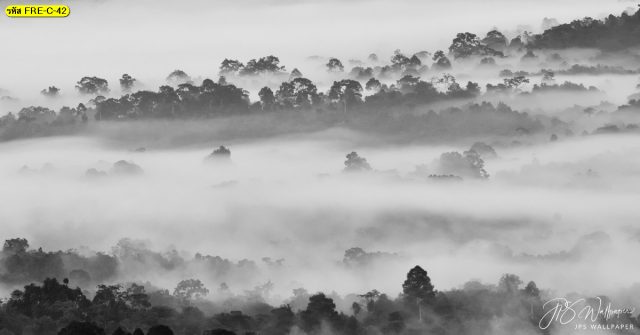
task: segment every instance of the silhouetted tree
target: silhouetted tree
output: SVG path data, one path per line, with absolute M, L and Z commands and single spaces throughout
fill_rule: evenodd
M 380 81 L 374 78 L 370 78 L 366 83 L 365 85 L 365 89 L 368 91 L 378 92 L 382 89 L 382 85 Z
M 224 159 L 226 160 L 230 159 L 231 151 L 227 148 L 224 146 L 219 146 L 218 148 L 213 151 L 210 155 L 210 158 L 220 159 Z
M 80 93 L 85 94 L 95 94 L 99 93 L 104 94 L 109 92 L 108 84 L 107 80 L 101 78 L 95 77 L 84 77 L 79 81 L 77 82 L 76 87 Z
M 271 55 L 257 59 L 253 59 L 248 62 L 240 71 L 240 75 L 247 75 L 270 74 L 274 74 L 283 71 L 285 67 L 279 65 L 280 59 L 275 56 Z
M 273 92 L 270 88 L 265 86 L 260 90 L 258 94 L 261 102 L 261 106 L 263 110 L 267 110 L 272 108 L 275 103 L 276 100 Z
M 422 319 L 422 314 L 421 305 L 431 303 L 435 298 L 434 286 L 431 284 L 431 280 L 428 276 L 426 271 L 419 266 L 416 266 L 408 272 L 407 277 L 402 286 L 404 299 L 408 304 L 410 306 L 416 306 L 419 314 L 419 318 Z
M 22 253 L 26 252 L 29 247 L 29 243 L 28 243 L 27 239 L 21 238 L 15 238 L 11 239 L 5 240 L 3 247 L 2 252 L 6 254 L 15 254 Z
M 337 102 L 341 102 L 344 104 L 344 108 L 345 114 L 347 111 L 347 105 L 353 105 L 358 104 L 362 102 L 362 88 L 361 84 L 357 81 L 348 79 L 345 79 L 338 82 L 334 82 L 330 89 L 329 93 L 329 97 L 332 101 Z
M 54 86 L 49 86 L 48 89 L 43 89 L 41 92 L 41 94 L 47 97 L 54 97 L 58 96 L 60 89 Z
M 453 41 L 449 48 L 450 53 L 454 56 L 455 59 L 461 58 L 465 58 L 473 55 L 484 56 L 504 56 L 501 52 L 495 50 L 483 44 L 478 37 L 474 34 L 467 32 L 465 33 L 459 33 Z
M 450 61 L 442 50 L 439 50 L 434 53 L 433 58 L 432 58 L 434 62 L 432 66 L 434 68 L 440 70 L 446 70 L 451 68 L 451 63 Z
M 346 155 L 347 160 L 344 163 L 345 166 L 344 171 L 351 172 L 370 171 L 371 167 L 365 158 L 360 157 L 356 152 L 352 152 Z
M 488 32 L 481 42 L 486 45 L 490 48 L 495 50 L 500 51 L 504 50 L 507 46 L 508 41 L 504 35 L 500 32 L 494 29 Z
M 171 84 L 176 85 L 186 83 L 192 83 L 191 77 L 185 72 L 181 70 L 177 69 L 170 73 L 166 79 L 167 82 Z
M 309 303 L 306 309 L 300 313 L 301 320 L 303 329 L 308 332 L 319 328 L 322 321 L 326 321 L 330 323 L 335 320 L 338 315 L 335 309 L 335 304 L 333 300 L 327 297 L 322 293 L 320 293 L 309 297 Z
M 225 58 L 222 62 L 219 68 L 220 70 L 220 74 L 222 75 L 233 74 L 237 73 L 242 69 L 244 68 L 244 64 L 237 60 L 227 59 Z
M 136 80 L 136 79 L 131 76 L 128 74 L 123 74 L 121 78 L 119 80 L 121 88 L 123 92 L 130 92 L 133 87 Z
M 339 59 L 335 58 L 331 58 L 326 65 L 328 71 L 333 72 L 342 72 L 344 71 L 344 67 L 342 63 Z

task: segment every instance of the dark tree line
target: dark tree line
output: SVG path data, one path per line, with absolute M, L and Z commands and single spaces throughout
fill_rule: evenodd
M 428 274 L 421 266 L 415 266 L 407 273 L 400 296 L 393 298 L 374 289 L 357 295 L 350 295 L 351 306 L 350 310 L 339 310 L 336 303 L 337 296 L 320 293 L 310 295 L 302 289 L 294 290 L 295 299 L 305 299 L 305 305 L 299 309 L 292 308 L 290 304 L 271 306 L 263 302 L 249 306 L 244 311 L 236 310 L 207 314 L 196 304 L 186 301 L 176 308 L 151 302 L 153 293 L 147 292 L 144 286 L 133 284 L 126 288 L 119 285 L 99 285 L 92 298 L 78 288 L 73 288 L 68 280 L 45 279 L 42 284 L 30 284 L 12 293 L 10 298 L 0 305 L 0 333 L 5 334 L 81 335 L 122 334 L 153 335 L 176 334 L 192 335 L 209 334 L 259 334 L 276 335 L 302 331 L 307 334 L 325 333 L 350 335 L 367 334 L 466 334 L 489 333 L 496 330 L 494 322 L 500 320 L 529 333 L 551 334 L 559 327 L 556 323 L 546 329 L 541 329 L 538 324 L 545 314 L 543 293 L 533 281 L 525 285 L 517 275 L 504 274 L 496 285 L 486 285 L 472 280 L 459 289 L 437 292 Z M 627 312 L 612 320 L 598 320 L 601 324 L 610 323 L 640 325 L 638 317 Z M 185 285 L 193 287 L 192 282 Z M 600 297 L 606 302 L 608 298 Z
M 538 35 L 534 36 L 531 46 L 537 48 L 555 49 L 576 48 L 595 48 L 610 51 L 616 51 L 640 45 L 640 9 L 631 15 L 625 12 L 618 16 L 610 15 L 603 20 L 599 20 L 588 17 L 580 20 L 575 20 L 567 24 L 562 24 L 551 28 Z
M 477 332 L 479 327 L 487 327 L 490 319 L 505 317 L 517 318 L 534 329 L 542 312 L 540 292 L 533 282 L 520 289 L 522 282 L 516 275 L 504 275 L 496 287 L 469 282 L 464 289 L 445 292 L 436 291 L 426 271 L 418 265 L 408 272 L 400 295 L 394 299 L 375 290 L 352 296 L 353 302 L 349 311 L 339 311 L 333 297 L 322 293 L 310 295 L 305 293 L 299 298 L 306 299 L 306 306 L 296 311 L 288 304 L 276 307 L 261 302 L 247 311 L 220 312 L 208 315 L 190 301 L 198 300 L 191 295 L 177 308 L 151 303 L 153 293 L 148 293 L 144 286 L 133 284 L 125 288 L 120 285 L 99 285 L 92 298 L 65 279 L 61 282 L 53 278 L 47 278 L 40 284 L 30 284 L 12 293 L 10 298 L 0 306 L 0 328 L 7 334 L 24 334 L 32 332 L 39 334 L 83 335 L 100 334 L 145 334 L 149 335 L 172 334 L 287 334 L 296 329 L 312 334 L 327 332 L 346 335 L 378 333 L 389 334 L 417 334 L 428 332 L 443 334 L 469 334 Z M 185 283 L 186 288 L 199 287 L 191 283 Z M 638 321 L 632 316 L 627 316 L 633 322 Z

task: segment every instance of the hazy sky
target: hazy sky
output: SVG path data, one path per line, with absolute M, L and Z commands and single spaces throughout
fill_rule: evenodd
M 391 1 L 259 1 L 255 0 L 233 1 L 136 1 L 111 0 L 107 1 L 67 1 L 71 9 L 71 16 L 60 19 L 13 19 L 0 16 L 0 38 L 5 46 L 0 58 L 4 65 L 0 86 L 23 99 L 50 85 L 55 85 L 67 92 L 72 91 L 74 83 L 83 75 L 99 75 L 114 84 L 122 73 L 127 72 L 144 82 L 155 83 L 177 67 L 197 76 L 216 77 L 220 61 L 226 57 L 245 60 L 270 54 L 278 55 L 288 70 L 298 66 L 303 57 L 315 54 L 345 58 L 364 58 L 371 52 L 378 52 L 385 58 L 398 48 L 408 53 L 426 49 L 432 51 L 448 47 L 456 32 L 471 31 L 483 34 L 495 26 L 512 35 L 521 27 L 538 31 L 543 17 L 555 18 L 561 22 L 586 16 L 600 17 L 609 13 L 618 13 L 636 3 L 616 0 L 558 0 L 522 1 L 506 0 L 472 1 L 397 0 Z

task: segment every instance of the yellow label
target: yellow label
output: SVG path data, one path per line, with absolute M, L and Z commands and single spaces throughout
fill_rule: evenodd
M 66 17 L 69 15 L 70 11 L 69 7 L 65 5 L 8 5 L 5 11 L 8 17 Z

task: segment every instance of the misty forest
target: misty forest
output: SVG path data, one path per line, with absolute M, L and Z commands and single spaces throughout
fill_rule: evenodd
M 278 36 L 277 45 L 301 45 L 295 51 L 257 46 L 249 49 L 226 47 L 212 35 L 182 34 L 143 38 L 130 21 L 113 34 L 156 51 L 139 57 L 115 36 L 94 59 L 80 38 L 94 39 L 89 30 L 82 34 L 63 27 L 66 19 L 49 23 L 71 35 L 58 47 L 47 43 L 48 55 L 76 55 L 75 61 L 59 60 L 68 70 L 38 69 L 18 60 L 41 56 L 19 47 L 4 50 L 13 63 L 0 77 L 0 250 L 0 335 L 169 335 L 263 334 L 267 335 L 508 334 L 640 333 L 640 273 L 637 266 L 640 241 L 640 5 L 628 1 L 589 3 L 555 17 L 536 17 L 520 25 L 466 24 L 459 14 L 435 42 L 411 37 L 414 29 L 439 30 L 427 22 L 380 26 L 379 37 L 354 40 L 342 15 L 324 32 L 337 41 L 305 49 L 304 33 Z M 595 308 L 624 309 L 614 316 L 566 316 L 567 323 L 550 315 L 557 297 Z M 200 66 L 187 60 L 194 43 L 215 54 Z M 91 25 L 88 8 L 75 11 L 71 1 L 73 26 Z M 22 22 L 2 20 L 2 33 L 32 29 Z M 179 46 L 151 46 L 162 38 L 194 42 Z M 106 1 L 81 5 L 106 11 L 115 4 Z M 231 40 L 243 39 L 221 15 Z M 244 6 L 248 20 L 268 20 Z M 396 46 L 388 30 L 403 30 Z M 165 20 L 172 30 L 189 22 Z M 257 13 L 273 13 L 262 4 L 253 4 Z M 236 8 L 220 9 L 242 17 Z M 320 6 L 344 6 L 332 0 Z M 272 6 L 316 6 L 302 3 Z M 43 56 L 55 64 L 56 56 Z M 553 16 L 553 6 L 544 7 Z

